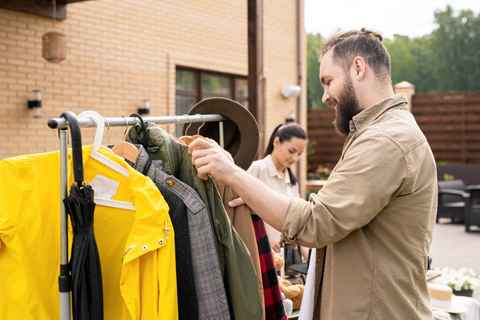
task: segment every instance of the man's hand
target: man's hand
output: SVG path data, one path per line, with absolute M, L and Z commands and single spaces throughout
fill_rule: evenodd
M 280 242 L 279 240 L 269 239 L 269 240 L 272 250 L 278 253 L 280 253 L 280 247 L 281 249 Z
M 232 156 L 229 152 L 222 148 L 220 146 L 216 141 L 207 137 L 203 138 L 209 142 L 209 143 L 213 144 L 219 148 L 226 156 L 230 161 L 234 163 L 234 160 Z
M 244 200 L 241 198 L 237 198 L 235 199 L 234 199 L 228 202 L 228 206 L 231 207 L 235 207 L 245 204 Z
M 209 174 L 219 182 L 226 185 L 230 185 L 236 171 L 241 169 L 234 164 L 232 157 L 228 157 L 229 154 L 218 145 L 209 142 L 203 139 L 197 139 L 189 144 L 189 153 L 192 154 L 192 162 L 196 167 L 198 174 L 201 179 L 207 180 L 208 178 L 207 174 Z
M 209 175 L 222 184 L 230 186 L 242 199 L 254 212 L 259 212 L 260 217 L 277 230 L 282 231 L 282 225 L 284 216 L 290 203 L 291 198 L 276 192 L 259 180 L 249 174 L 241 168 L 235 165 L 220 146 L 210 143 L 203 139 L 197 139 L 189 144 L 189 153 L 192 154 L 192 162 L 195 166 L 198 174 L 200 178 L 207 180 Z M 233 199 L 234 204 L 228 206 L 236 206 L 238 199 Z

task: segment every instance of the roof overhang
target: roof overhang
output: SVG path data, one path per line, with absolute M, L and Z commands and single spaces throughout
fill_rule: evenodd
M 53 18 L 53 0 L 0 0 L 0 8 L 2 8 L 17 11 L 41 16 L 51 18 Z M 91 1 L 89 0 L 56 0 L 56 19 L 63 20 L 67 19 L 67 12 L 66 8 L 67 4 L 78 2 Z

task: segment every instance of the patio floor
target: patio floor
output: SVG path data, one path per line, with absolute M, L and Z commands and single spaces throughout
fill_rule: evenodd
M 432 268 L 439 267 L 449 267 L 457 269 L 464 267 L 473 269 L 476 273 L 480 275 L 480 229 L 471 226 L 469 233 L 465 232 L 464 224 L 450 223 L 450 219 L 445 219 L 441 218 L 440 223 L 436 223 L 433 234 L 433 238 L 430 250 L 432 258 Z M 480 302 L 480 287 L 474 290 L 473 297 Z

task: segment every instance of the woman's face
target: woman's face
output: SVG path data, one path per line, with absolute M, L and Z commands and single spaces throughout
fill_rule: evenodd
M 276 162 L 285 167 L 290 168 L 294 164 L 300 160 L 300 157 L 304 150 L 307 144 L 307 140 L 295 137 L 292 137 L 290 141 L 284 141 L 282 144 L 277 136 L 274 141 L 274 149 L 272 153 L 272 156 Z

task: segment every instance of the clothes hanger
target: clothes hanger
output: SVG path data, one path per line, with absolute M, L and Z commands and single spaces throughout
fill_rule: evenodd
M 201 126 L 197 129 L 197 134 L 192 136 L 192 141 L 193 141 L 199 138 L 209 141 L 206 138 L 201 135 L 200 134 L 200 130 L 205 124 L 205 118 L 204 116 L 200 114 L 196 114 L 197 116 L 201 116 L 203 120 L 203 122 Z
M 133 163 L 135 163 L 138 155 L 138 150 L 134 145 L 129 142 L 125 141 L 121 141 L 117 143 L 116 143 L 111 150 L 117 155 L 122 157 L 127 160 L 128 160 Z M 126 126 L 126 128 L 124 132 L 124 138 L 125 138 L 128 128 L 128 123 L 125 116 L 123 116 Z
M 135 117 L 139 119 L 140 121 L 141 128 L 143 135 L 143 139 L 141 140 L 141 144 L 142 144 L 145 150 L 147 150 L 148 146 L 148 141 L 151 140 L 151 139 L 147 133 L 146 128 L 146 126 L 143 119 L 139 114 L 135 113 L 134 113 L 129 116 L 131 117 Z
M 189 120 L 189 125 L 186 129 L 185 131 L 185 135 L 179 138 L 181 140 L 187 145 L 188 145 L 193 141 L 192 137 L 188 136 L 188 130 L 190 127 L 192 123 L 190 116 L 186 114 L 184 114 Z
M 104 123 L 103 119 L 99 113 L 92 111 L 83 111 L 77 118 L 90 118 L 94 120 L 97 126 L 95 137 L 90 156 L 101 163 L 109 167 L 119 173 L 129 178 L 129 174 L 128 170 L 119 164 L 98 153 L 101 143 L 103 135 L 104 129 Z M 94 196 L 94 202 L 99 205 L 118 208 L 130 210 L 136 210 L 132 203 L 122 201 L 100 198 L 98 196 Z
M 180 139 L 176 137 L 175 136 L 175 131 L 177 128 L 179 124 L 179 120 L 177 116 L 176 115 L 172 115 L 172 117 L 174 117 L 177 122 L 177 123 L 174 128 L 172 134 L 172 136 L 174 139 L 175 140 L 182 144 L 185 144 L 185 142 Z
M 125 176 L 129 177 L 128 170 L 117 163 L 113 161 L 98 153 L 102 140 L 103 133 L 104 129 L 104 123 L 103 119 L 99 113 L 92 111 L 83 111 L 77 118 L 92 118 L 96 122 L 97 128 L 95 136 L 94 141 L 90 155 L 93 158 Z
M 203 122 L 201 126 L 197 129 L 197 134 L 192 136 L 186 136 L 179 138 L 183 141 L 188 145 L 195 140 L 199 138 L 203 139 L 207 141 L 208 141 L 206 138 L 199 134 L 200 133 L 200 129 L 205 125 L 205 118 L 200 114 L 196 114 L 197 116 L 201 116 L 203 120 Z M 185 134 L 187 134 L 189 127 L 190 129 L 191 121 L 190 124 L 185 131 Z M 184 115 L 187 116 L 190 120 L 190 116 L 188 115 Z
M 101 145 L 100 148 L 101 149 L 109 152 L 110 153 L 114 154 L 114 153 L 111 148 L 110 148 L 106 146 Z M 110 127 L 109 123 L 107 119 L 102 117 L 103 119 L 107 124 L 107 129 L 103 132 L 103 136 L 105 134 L 109 131 Z

